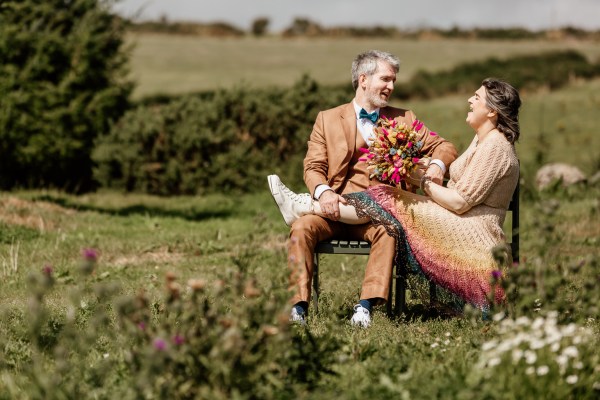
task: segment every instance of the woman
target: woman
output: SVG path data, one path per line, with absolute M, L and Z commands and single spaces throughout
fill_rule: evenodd
M 370 221 L 385 226 L 389 234 L 396 237 L 398 245 L 397 256 L 408 262 L 414 270 L 423 272 L 427 277 L 466 301 L 484 310 L 488 309 L 490 298 L 499 303 L 505 298 L 502 290 L 497 284 L 493 294 L 491 283 L 492 273 L 499 268 L 490 250 L 506 242 L 502 228 L 507 208 L 519 178 L 519 164 L 514 145 L 519 136 L 518 113 L 521 101 L 517 90 L 508 83 L 489 77 L 468 101 L 470 107 L 466 120 L 476 133 L 469 147 L 450 167 L 447 187 L 441 186 L 423 176 L 420 183 L 424 196 L 386 185 L 372 186 L 367 191 L 345 195 L 348 205 L 340 204 L 340 221 L 349 224 L 358 224 Z M 297 195 L 286 188 L 276 201 L 285 219 L 292 219 L 311 212 L 326 218 L 317 201 L 307 200 L 306 195 Z

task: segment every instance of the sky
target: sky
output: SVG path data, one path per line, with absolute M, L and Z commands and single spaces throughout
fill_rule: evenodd
M 113 7 L 118 14 L 140 21 L 156 20 L 163 16 L 172 21 L 225 22 L 246 30 L 250 28 L 252 21 L 260 17 L 266 17 L 270 20 L 269 31 L 277 32 L 289 27 L 296 17 L 306 18 L 325 27 L 340 26 L 391 26 L 403 29 L 434 28 L 448 29 L 456 26 L 465 29 L 477 27 L 490 28 L 521 27 L 533 30 L 539 30 L 570 26 L 591 30 L 600 30 L 600 0 L 376 0 L 172 0 L 118 0 Z

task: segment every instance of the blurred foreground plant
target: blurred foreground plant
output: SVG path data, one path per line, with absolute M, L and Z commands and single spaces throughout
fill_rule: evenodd
M 0 357 L 0 394 L 0 398 L 62 399 L 67 398 L 155 398 L 252 399 L 297 398 L 315 388 L 324 374 L 331 374 L 337 344 L 327 336 L 317 340 L 307 329 L 292 327 L 288 321 L 287 290 L 275 278 L 262 285 L 245 272 L 232 268 L 224 273 L 221 279 L 211 282 L 200 279 L 192 279 L 182 286 L 173 273 L 166 274 L 166 290 L 164 299 L 152 299 L 142 289 L 136 294 L 124 294 L 118 285 L 103 282 L 95 275 L 97 252 L 89 249 L 84 251 L 80 267 L 81 279 L 69 292 L 69 300 L 65 308 L 56 310 L 49 306 L 51 297 L 56 294 L 57 284 L 50 266 L 30 278 L 32 295 L 26 323 L 29 334 L 22 338 L 15 330 L 13 338 L 0 338 L 0 345 L 5 348 L 13 341 L 25 341 L 30 355 L 11 359 Z M 0 316 L 2 324 L 13 318 L 7 311 Z M 58 286 L 64 292 L 70 288 Z

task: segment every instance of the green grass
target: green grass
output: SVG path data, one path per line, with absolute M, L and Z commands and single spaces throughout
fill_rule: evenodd
M 400 57 L 402 64 L 398 77 L 399 81 L 406 81 L 418 70 L 436 71 L 448 69 L 460 63 L 482 60 L 490 57 L 505 58 L 515 55 L 533 54 L 551 50 L 573 49 L 582 52 L 592 61 L 600 59 L 600 43 L 584 41 L 535 41 L 433 40 L 351 39 L 304 39 L 260 38 L 224 39 L 187 36 L 149 34 L 131 34 L 127 42 L 134 45 L 131 63 L 131 75 L 138 84 L 134 94 L 138 97 L 153 94 L 171 94 L 231 87 L 240 84 L 262 87 L 271 85 L 288 86 L 298 80 L 303 73 L 308 73 L 321 84 L 344 84 L 350 82 L 350 64 L 355 55 L 368 49 L 378 49 L 392 52 Z

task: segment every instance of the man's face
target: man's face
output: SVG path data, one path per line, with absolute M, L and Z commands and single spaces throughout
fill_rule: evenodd
M 396 80 L 396 73 L 392 67 L 392 66 L 387 63 L 382 61 L 378 61 L 378 67 L 376 72 L 371 76 L 365 76 L 365 82 L 366 88 L 365 92 L 367 100 L 373 108 L 379 108 L 387 106 L 389 102 L 389 100 L 394 88 L 394 83 Z

